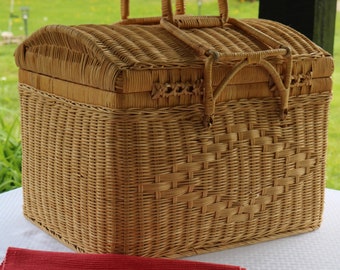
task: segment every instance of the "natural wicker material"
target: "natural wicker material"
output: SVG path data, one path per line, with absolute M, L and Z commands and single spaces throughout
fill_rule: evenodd
M 28 218 L 61 241 L 81 252 L 121 253 L 145 256 L 178 257 L 218 250 L 313 230 L 320 226 L 323 206 L 327 136 L 328 107 L 331 96 L 333 61 L 329 54 L 300 34 L 288 27 L 275 22 L 255 19 L 239 21 L 228 18 L 226 2 L 219 0 L 221 15 L 217 26 L 215 17 L 197 17 L 198 29 L 182 25 L 193 20 L 185 17 L 183 2 L 177 1 L 178 15 L 169 14 L 168 1 L 163 1 L 162 18 L 128 19 L 128 2 L 122 1 L 122 23 L 111 25 L 47 26 L 36 32 L 17 49 L 16 56 L 19 71 L 22 125 L 24 212 Z

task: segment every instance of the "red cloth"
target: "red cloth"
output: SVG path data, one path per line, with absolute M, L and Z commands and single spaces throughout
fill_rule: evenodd
M 92 270 L 96 269 L 109 270 L 122 270 L 126 269 L 133 270 L 140 270 L 144 269 L 153 270 L 178 270 L 182 269 L 189 270 L 245 270 L 245 268 L 235 266 L 223 265 L 190 261 L 169 259 L 149 258 L 112 254 L 86 254 L 59 252 L 36 251 L 32 250 L 15 248 L 9 247 L 4 261 L 0 266 L 0 270 L 53 270 L 65 270 L 69 269 L 76 270 Z

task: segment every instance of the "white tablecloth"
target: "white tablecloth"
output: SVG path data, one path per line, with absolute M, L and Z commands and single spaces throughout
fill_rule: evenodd
M 271 269 L 280 270 L 295 269 L 318 270 L 340 270 L 340 191 L 327 189 L 326 194 L 324 218 L 321 228 L 313 232 L 262 243 L 191 257 L 185 259 L 223 264 L 228 264 L 239 265 L 245 267 L 249 270 L 256 270 Z M 8 246 L 40 250 L 74 252 L 63 245 L 42 231 L 25 219 L 22 213 L 22 189 L 20 188 L 15 190 L 1 194 L 0 197 L 0 262 L 5 256 Z

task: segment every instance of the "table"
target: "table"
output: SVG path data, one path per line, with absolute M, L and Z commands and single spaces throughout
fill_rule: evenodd
M 270 269 L 281 270 L 291 269 L 322 270 L 340 270 L 340 191 L 326 189 L 324 219 L 321 228 L 316 231 L 257 244 L 201 255 L 189 257 L 184 259 L 225 264 L 239 265 L 245 267 L 249 270 L 257 270 Z M 22 213 L 22 188 L 4 193 L 0 195 L 0 262 L 5 257 L 6 251 L 9 246 L 32 249 L 49 251 L 74 252 L 25 219 Z

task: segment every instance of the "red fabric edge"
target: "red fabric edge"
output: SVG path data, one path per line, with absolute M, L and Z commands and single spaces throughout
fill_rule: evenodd
M 102 270 L 122 270 L 126 269 L 133 270 L 140 270 L 144 269 L 153 270 L 183 270 L 181 269 L 189 270 L 193 269 L 198 270 L 247 270 L 244 268 L 239 266 L 225 265 L 209 263 L 184 260 L 179 260 L 159 258 L 149 258 L 115 254 L 85 254 L 61 252 L 41 251 L 9 247 L 7 251 L 5 259 L 1 265 L 0 270 L 34 270 L 38 269 L 53 270 L 65 270 L 69 269 L 76 270 L 91 270 L 95 269 Z

